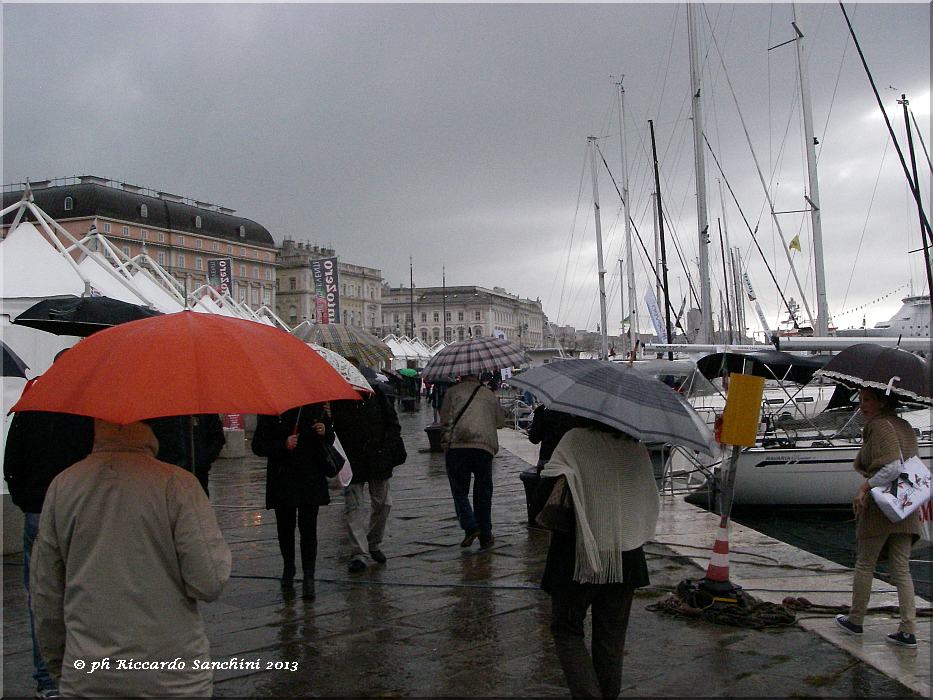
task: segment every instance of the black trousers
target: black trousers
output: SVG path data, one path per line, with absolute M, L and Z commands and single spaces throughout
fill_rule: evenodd
M 620 693 L 625 639 L 634 592 L 634 587 L 621 583 L 599 584 L 572 583 L 554 586 L 552 590 L 552 619 L 551 628 L 559 660 L 572 697 L 590 697 L 617 698 Z M 588 653 L 584 641 L 584 621 L 589 608 L 592 608 L 592 654 Z
M 317 524 L 319 505 L 286 508 L 275 508 L 277 532 L 280 551 L 286 569 L 290 568 L 294 571 L 295 561 L 295 530 L 297 525 L 300 535 L 300 548 L 303 577 L 309 581 L 314 578 L 317 549 Z

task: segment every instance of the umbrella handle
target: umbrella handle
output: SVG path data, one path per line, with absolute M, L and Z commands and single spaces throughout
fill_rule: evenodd
M 889 396 L 891 392 L 893 387 L 893 383 L 896 381 L 901 381 L 900 377 L 895 375 L 891 377 L 887 383 L 887 388 L 885 392 L 885 396 Z

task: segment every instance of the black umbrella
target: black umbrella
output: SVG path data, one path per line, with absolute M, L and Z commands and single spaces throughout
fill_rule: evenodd
M 43 300 L 21 313 L 13 320 L 14 324 L 26 326 L 58 335 L 68 335 L 86 337 L 100 330 L 131 321 L 161 315 L 161 313 L 144 306 L 137 305 L 102 296 L 90 297 L 67 297 Z
M 25 371 L 28 367 L 24 361 L 10 348 L 1 340 L 0 345 L 2 345 L 3 361 L 3 377 L 10 377 L 26 378 Z
M 888 391 L 904 400 L 933 405 L 930 388 L 931 365 L 927 360 L 904 350 L 868 343 L 859 343 L 842 350 L 827 363 L 824 368 L 816 372 L 814 376 L 822 376 L 851 388 L 872 388 Z

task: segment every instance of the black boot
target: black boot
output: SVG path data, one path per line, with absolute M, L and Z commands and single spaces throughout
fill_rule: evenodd
M 308 599 L 312 599 L 316 597 L 315 584 L 314 579 L 306 577 L 302 581 L 302 597 Z
M 282 588 L 292 588 L 294 584 L 294 579 L 296 571 L 293 560 L 292 562 L 286 562 L 283 569 L 283 573 L 281 579 L 281 584 Z

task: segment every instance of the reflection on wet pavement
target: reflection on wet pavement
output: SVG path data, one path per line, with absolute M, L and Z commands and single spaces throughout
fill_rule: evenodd
M 462 536 L 455 517 L 441 454 L 430 454 L 423 428 L 431 420 L 430 410 L 399 414 L 410 459 L 396 471 L 391 483 L 393 504 L 383 549 L 389 561 L 354 576 L 346 571 L 348 544 L 342 518 L 342 493 L 332 489 L 332 505 L 320 509 L 316 599 L 308 600 L 279 588 L 280 563 L 273 512 L 264 510 L 264 461 L 253 458 L 217 461 L 211 474 L 211 498 L 234 558 L 233 576 L 219 601 L 202 607 L 215 661 L 234 659 L 261 662 L 261 668 L 236 668 L 215 673 L 216 696 L 567 696 L 549 633 L 549 599 L 538 587 L 547 549 L 547 533 L 527 527 L 524 489 L 517 475 L 529 465 L 505 450 L 494 461 L 493 525 L 497 544 L 486 552 L 458 547 Z M 695 565 L 666 557 L 664 547 L 652 544 L 651 579 L 658 586 L 636 599 L 628 635 L 623 694 L 638 696 L 710 696 L 787 695 L 904 696 L 910 691 L 824 641 L 797 628 L 764 632 L 718 627 L 656 615 L 644 610 L 680 580 L 703 576 Z M 21 558 L 17 555 L 4 557 L 4 695 L 32 695 L 30 643 L 21 578 Z

